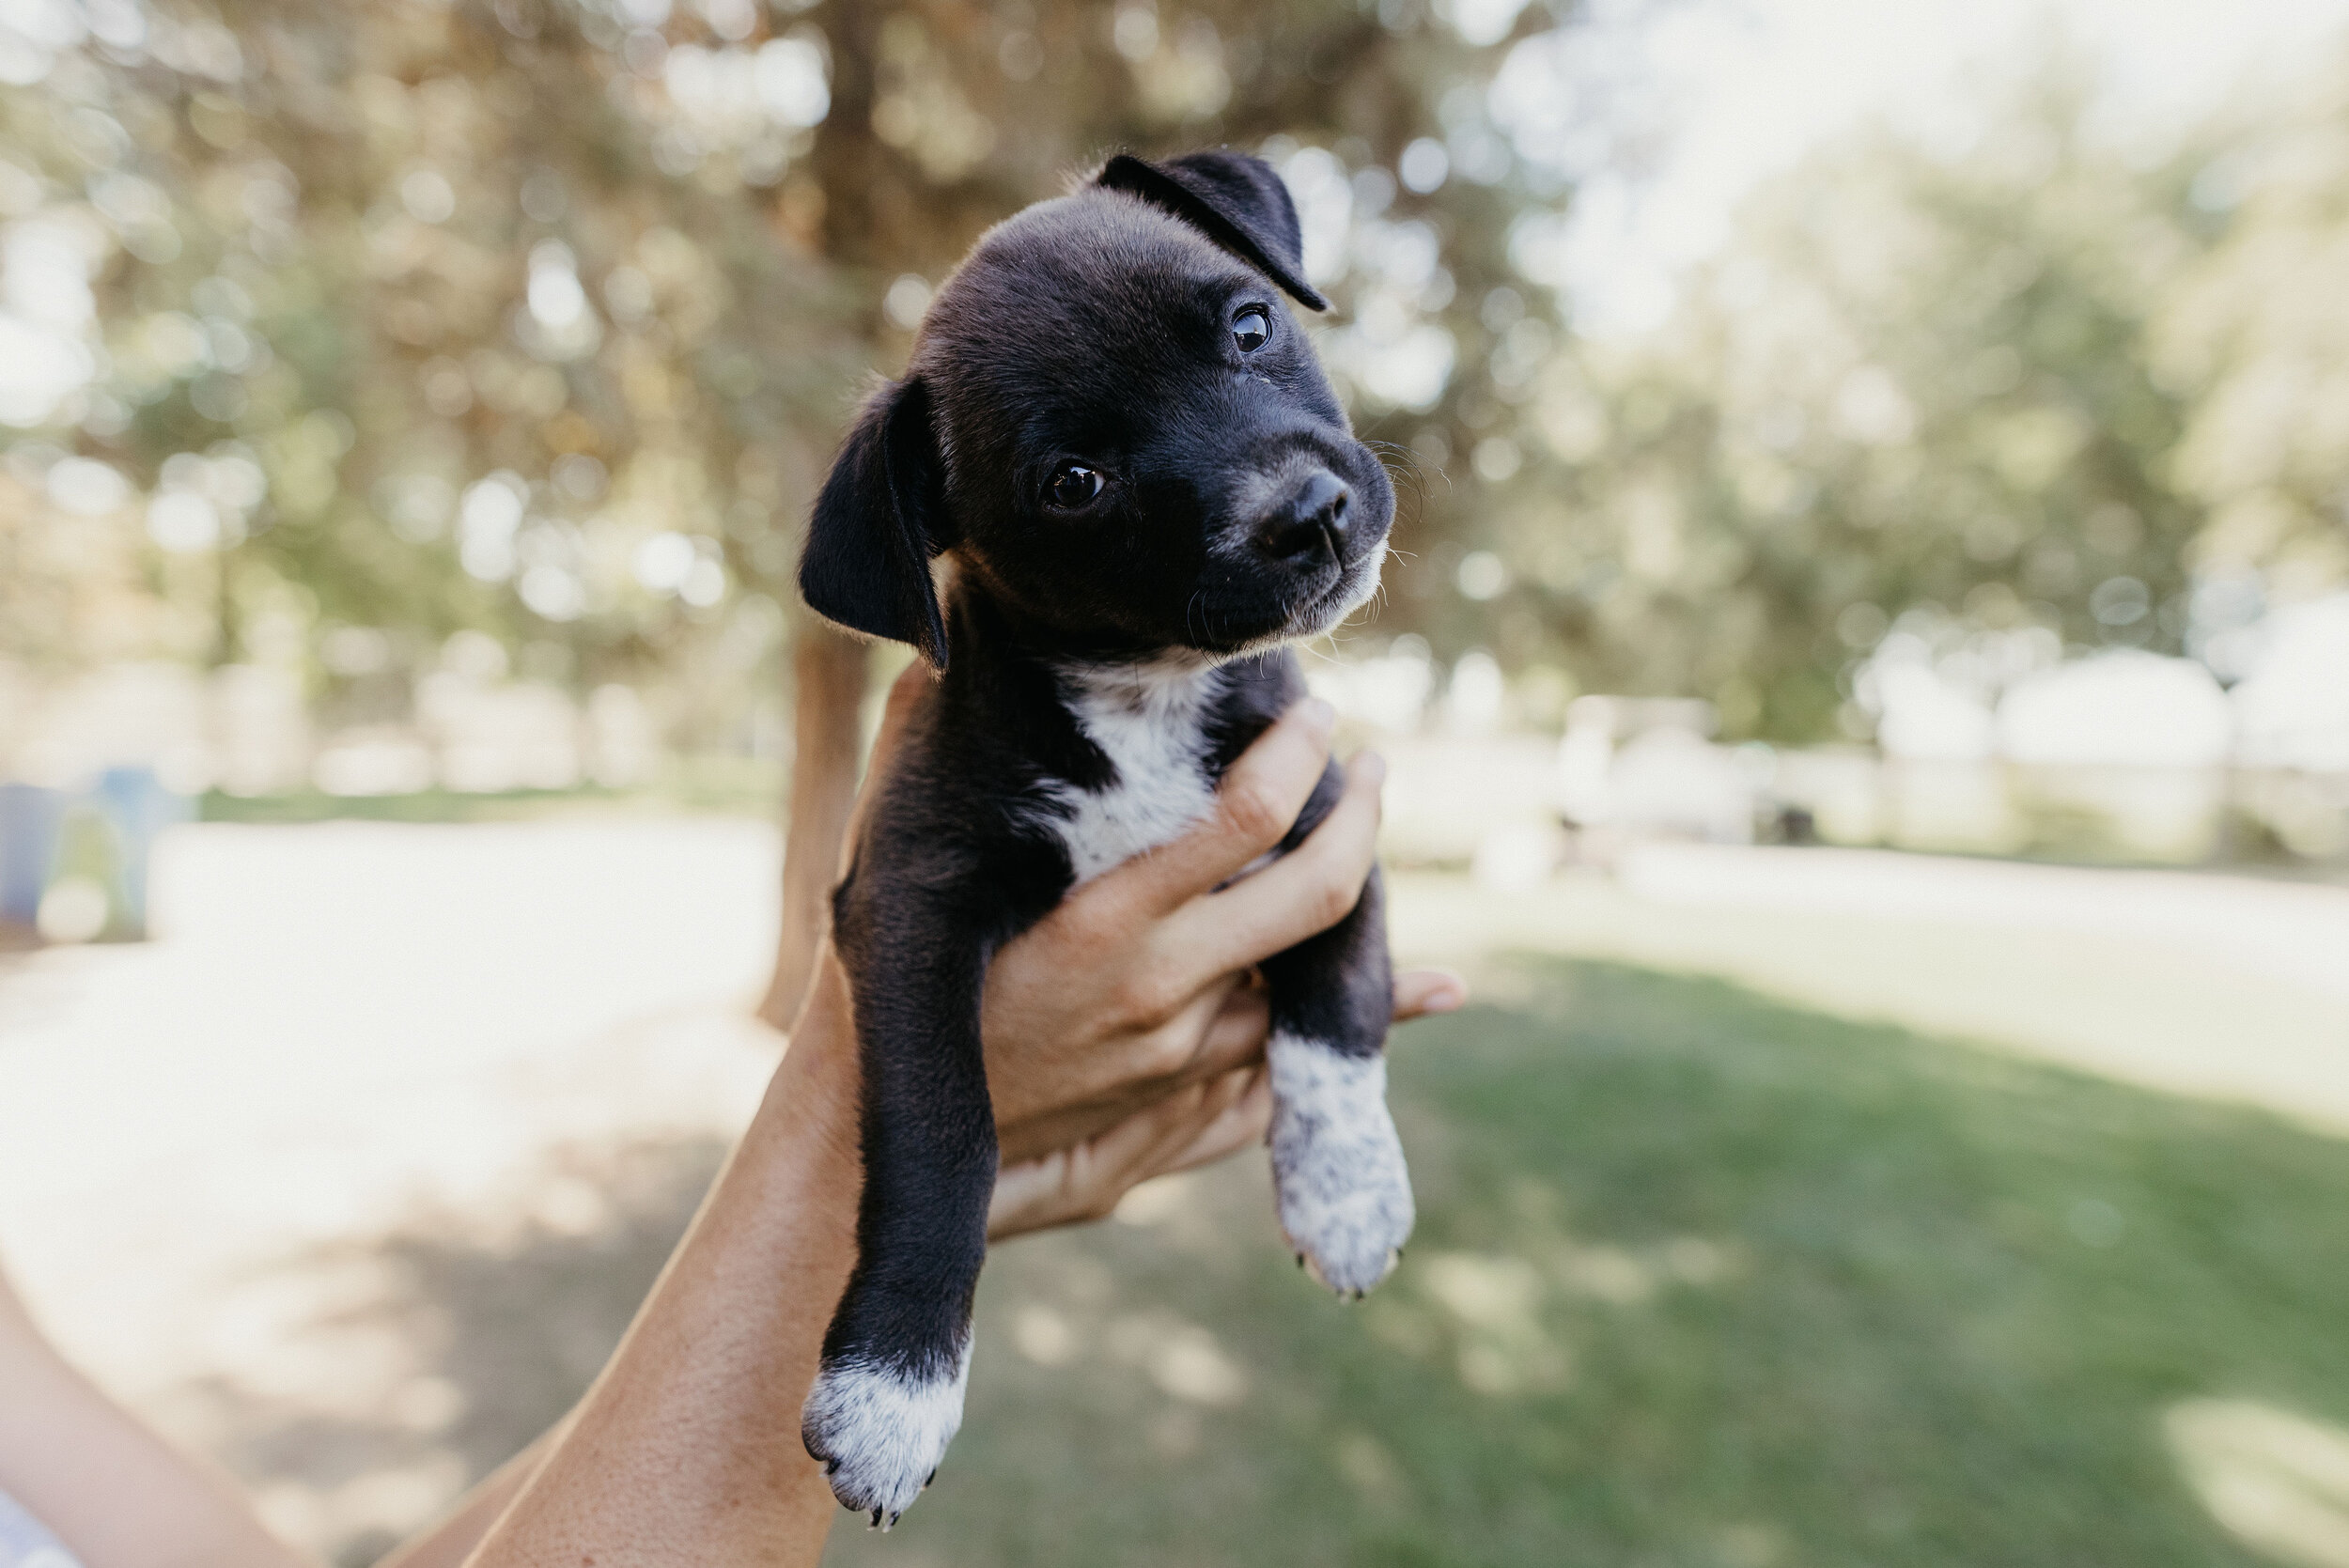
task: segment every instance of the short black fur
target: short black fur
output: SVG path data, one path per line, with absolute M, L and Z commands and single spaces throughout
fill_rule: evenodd
M 1289 643 L 1329 629 L 1375 590 L 1394 500 L 1382 467 L 1353 434 L 1301 332 L 1268 284 L 1321 309 L 1302 273 L 1297 213 L 1276 174 L 1256 160 L 1222 151 L 1155 165 L 1116 158 L 1091 186 L 999 225 L 938 293 L 907 375 L 866 403 L 814 508 L 801 575 L 807 603 L 845 627 L 914 644 L 941 673 L 876 791 L 833 909 L 835 945 L 849 977 L 863 1078 L 859 1262 L 829 1331 L 802 1431 L 844 1503 L 887 1521 L 909 1502 L 955 1428 L 998 1152 L 979 1035 L 980 994 L 991 956 L 1085 877 L 1139 847 L 1112 829 L 1155 810 L 1171 837 L 1251 742 L 1304 691 Z M 1292 1239 L 1337 1288 L 1358 1294 L 1385 1271 L 1409 1220 L 1408 1189 L 1377 1087 L 1392 994 L 1377 876 L 1337 926 L 1265 963 L 1275 1026 L 1276 1174 Z M 1281 849 L 1293 848 L 1334 804 L 1343 780 L 1332 766 Z M 1101 477 L 1097 495 L 1068 506 L 1090 487 L 1052 483 L 1073 465 Z M 1135 810 L 1097 821 L 1090 805 L 1115 796 Z M 1349 1187 L 1355 1171 L 1378 1188 L 1368 1209 Z M 948 558 L 942 605 L 931 563 Z
M 1102 188 L 1127 191 L 1194 225 L 1217 242 L 1260 268 L 1296 300 L 1317 312 L 1328 309 L 1328 301 L 1303 278 L 1301 228 L 1293 200 L 1281 179 L 1259 160 L 1221 150 L 1188 155 L 1158 166 L 1125 154 L 1111 159 L 1097 180 Z

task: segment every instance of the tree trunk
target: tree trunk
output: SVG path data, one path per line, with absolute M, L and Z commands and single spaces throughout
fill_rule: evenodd
M 824 30 L 831 50 L 830 107 L 802 167 L 823 195 L 817 240 L 824 259 L 862 298 L 864 334 L 877 346 L 888 336 L 879 303 L 888 280 L 901 272 L 925 271 L 935 277 L 984 226 L 1019 204 L 1022 194 L 973 177 L 949 188 L 930 185 L 909 158 L 881 141 L 874 128 L 882 28 L 892 8 L 880 0 L 821 0 L 811 15 Z M 838 877 L 840 848 L 860 770 L 860 719 L 867 674 L 866 651 L 800 606 L 794 645 L 796 736 L 784 874 L 784 910 L 777 962 L 760 1017 L 786 1028 L 796 1017 L 829 914 L 829 894 Z
M 758 1016 L 780 1030 L 795 1023 L 830 917 L 830 894 L 839 877 L 842 845 L 861 769 L 861 714 L 867 678 L 868 650 L 801 606 L 796 607 L 792 666 L 795 695 L 795 742 L 786 817 L 781 918 L 776 962 Z M 899 173 L 871 129 L 880 8 L 868 0 L 834 0 L 818 14 L 832 49 L 831 110 L 817 130 L 808 166 L 825 198 L 819 241 L 826 262 L 853 273 L 866 294 L 867 336 L 879 333 L 877 253 L 887 245 L 878 220 Z
M 781 925 L 776 961 L 758 1017 L 778 1029 L 788 1029 L 796 1019 L 830 916 L 830 894 L 839 877 L 842 843 L 858 784 L 862 747 L 861 716 L 867 679 L 868 647 L 803 610 L 794 637 L 795 744 L 787 812 Z

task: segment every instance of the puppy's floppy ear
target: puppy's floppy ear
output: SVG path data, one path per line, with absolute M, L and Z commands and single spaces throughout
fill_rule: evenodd
M 815 505 L 798 573 L 803 599 L 817 613 L 855 631 L 912 644 L 941 671 L 947 662 L 946 639 L 928 562 L 951 542 L 942 498 L 942 474 L 927 388 L 919 379 L 886 386 L 866 401 L 841 449 Z
M 1300 228 L 1294 203 L 1277 173 L 1262 160 L 1226 149 L 1191 154 L 1156 164 L 1127 155 L 1113 156 L 1097 178 L 1097 186 L 1132 194 L 1199 228 L 1219 244 L 1261 270 L 1299 303 L 1316 311 L 1328 309 L 1328 301 L 1303 279 Z

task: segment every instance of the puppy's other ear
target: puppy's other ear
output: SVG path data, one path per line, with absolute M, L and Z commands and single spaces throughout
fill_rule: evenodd
M 946 639 L 928 562 L 948 544 L 940 458 L 926 386 L 916 379 L 890 385 L 869 398 L 845 441 L 816 503 L 801 559 L 799 578 L 803 599 L 817 613 L 852 630 L 912 644 L 939 670 L 947 665 Z
M 1327 310 L 1329 302 L 1303 279 L 1299 218 L 1284 184 L 1268 163 L 1226 149 L 1191 154 L 1156 164 L 1127 155 L 1112 157 L 1095 181 L 1099 186 L 1132 194 L 1199 228 L 1220 245 L 1263 271 L 1285 291 L 1312 310 Z

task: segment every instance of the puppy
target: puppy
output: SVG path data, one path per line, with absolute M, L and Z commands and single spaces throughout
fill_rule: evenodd
M 1211 151 L 1156 164 L 1118 156 L 1075 194 L 1031 207 L 986 234 L 930 305 L 907 375 L 865 405 L 817 501 L 800 567 L 805 602 L 844 628 L 912 644 L 940 673 L 872 803 L 833 908 L 835 944 L 851 986 L 863 1085 L 859 1254 L 803 1411 L 803 1437 L 842 1503 L 886 1528 L 926 1484 L 962 1416 L 974 1293 L 998 1154 L 981 1050 L 979 1001 L 989 956 L 1083 881 L 1181 834 L 1206 816 L 1224 769 L 1304 690 L 1290 644 L 1333 628 L 1375 591 L 1394 505 L 1388 475 L 1349 427 L 1282 293 L 1316 311 L 1327 303 L 1301 277 L 1299 218 L 1274 171 L 1244 155 Z M 1392 995 L 1377 872 L 1346 919 L 1261 966 L 1271 995 L 1272 1157 L 1279 1219 L 1293 1247 L 1329 1288 L 1356 1296 L 1388 1273 L 1413 1224 L 1413 1196 L 1384 1094 L 1383 1046 Z M 1282 846 L 1294 847 L 1335 803 L 1342 779 L 1332 765 Z

